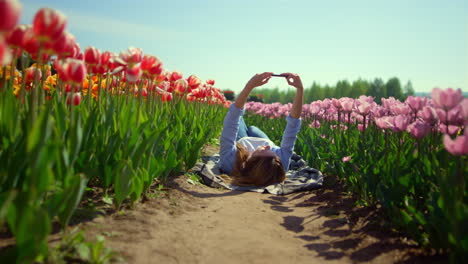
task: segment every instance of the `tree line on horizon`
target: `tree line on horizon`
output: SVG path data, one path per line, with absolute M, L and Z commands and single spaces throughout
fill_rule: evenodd
M 392 77 L 385 82 L 380 78 L 376 78 L 371 81 L 360 79 L 350 82 L 347 80 L 340 80 L 333 86 L 327 84 L 323 85 L 315 82 L 309 87 L 304 89 L 304 102 L 307 103 L 328 98 L 339 98 L 344 97 L 357 98 L 362 95 L 373 96 L 376 102 L 380 104 L 381 98 L 393 97 L 403 101 L 409 96 L 415 94 L 411 81 L 409 81 L 403 86 L 397 77 Z M 281 90 L 277 87 L 275 88 L 256 88 L 252 94 L 249 97 L 248 101 L 254 101 L 266 103 L 270 103 L 279 102 L 283 104 L 293 101 L 296 91 L 292 88 L 285 90 Z M 229 100 L 234 100 L 235 96 L 234 92 L 231 90 L 224 90 L 225 97 Z

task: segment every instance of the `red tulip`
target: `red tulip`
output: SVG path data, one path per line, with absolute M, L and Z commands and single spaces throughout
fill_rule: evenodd
M 6 65 L 10 63 L 11 57 L 11 53 L 5 41 L 0 37 L 0 66 Z
M 36 14 L 33 20 L 33 28 L 34 32 L 38 37 L 40 41 L 46 42 L 50 42 L 55 40 L 60 37 L 60 36 L 64 31 L 67 23 L 66 18 L 62 13 L 56 10 L 49 8 L 41 8 Z
M 72 95 L 72 93 L 68 93 L 67 100 L 67 104 L 69 105 L 73 103 L 75 105 L 79 105 L 81 101 L 81 93 L 77 92 L 73 93 Z
M 135 82 L 139 80 L 142 74 L 142 70 L 140 66 L 141 65 L 135 65 L 130 68 L 127 68 L 126 73 L 126 79 L 130 82 Z
M 25 30 L 23 37 L 23 41 L 21 45 L 22 49 L 23 49 L 33 56 L 37 55 L 37 54 L 39 50 L 40 44 L 35 35 L 34 34 L 32 27 L 27 27 Z
M 188 83 L 187 81 L 183 79 L 178 79 L 180 80 L 175 81 L 174 86 L 174 91 L 179 94 L 187 93 Z
M 23 43 L 24 37 L 25 34 L 29 26 L 22 24 L 23 25 L 18 25 L 8 34 L 6 38 L 6 42 L 11 46 L 15 47 L 16 48 L 21 48 Z
M 215 82 L 216 81 L 212 79 L 208 79 L 207 81 L 206 79 L 206 84 L 209 85 L 213 86 Z
M 172 93 L 164 93 L 161 95 L 161 99 L 163 102 L 167 102 L 172 100 Z
M 141 62 L 143 58 L 143 53 L 142 49 L 133 47 L 129 47 L 126 51 L 122 51 L 119 56 L 125 63 L 131 65 L 136 64 Z
M 35 67 L 30 67 L 26 69 L 26 78 L 25 80 L 27 84 L 31 83 L 35 81 L 39 81 L 42 77 L 42 72 L 38 69 Z
M 201 84 L 201 80 L 195 75 L 190 75 L 187 79 L 188 85 L 190 87 L 190 91 L 191 90 L 198 88 Z
M 82 84 L 86 77 L 86 68 L 84 62 L 80 60 L 74 59 L 70 59 L 70 58 L 66 60 L 66 61 L 62 66 L 62 68 L 66 76 L 66 80 L 73 83 L 78 84 Z
M 170 74 L 169 77 L 169 81 L 172 82 L 176 81 L 182 78 L 183 76 L 181 72 L 177 71 L 173 71 L 172 73 L 168 73 Z
M 461 89 L 454 90 L 451 88 L 449 88 L 445 91 L 438 88 L 434 88 L 432 92 L 432 99 L 436 107 L 444 109 L 446 111 L 450 110 L 460 103 L 463 99 L 464 98 Z
M 453 155 L 458 156 L 468 155 L 468 135 L 464 134 L 466 135 L 462 135 L 455 138 L 455 140 L 452 140 L 450 136 L 446 134 L 443 137 L 443 144 L 447 151 Z
M 94 66 L 99 64 L 100 62 L 101 53 L 100 52 L 97 48 L 88 46 L 85 50 L 84 55 L 84 60 L 86 64 Z
M 3 33 L 13 30 L 19 19 L 21 11 L 22 8 L 20 3 L 16 0 L 0 0 L 0 35 Z
M 162 64 L 160 60 L 157 57 L 149 55 L 145 55 L 142 60 L 141 63 L 141 67 L 145 75 L 150 76 L 155 76 L 161 74 L 162 70 Z

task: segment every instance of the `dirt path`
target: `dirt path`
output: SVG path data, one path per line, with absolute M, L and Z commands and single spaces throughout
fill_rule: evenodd
M 210 188 L 203 185 L 194 185 L 187 182 L 187 176 L 178 176 L 171 184 L 171 188 L 159 198 L 153 199 L 123 213 L 105 217 L 99 217 L 82 225 L 89 236 L 105 234 L 107 245 L 121 253 L 127 263 L 310 263 L 444 263 L 439 257 L 423 257 L 423 252 L 412 243 L 383 228 L 375 209 L 363 208 L 354 205 L 354 200 L 343 193 L 339 185 L 334 184 L 316 191 L 299 193 L 283 196 L 245 192 L 235 192 Z

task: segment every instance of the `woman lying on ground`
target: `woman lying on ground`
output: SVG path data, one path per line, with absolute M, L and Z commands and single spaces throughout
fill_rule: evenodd
M 286 117 L 287 123 L 282 139 L 280 147 L 276 146 L 263 131 L 254 126 L 247 127 L 242 116 L 244 113 L 244 105 L 250 93 L 253 89 L 267 83 L 274 73 L 266 72 L 261 74 L 257 74 L 248 81 L 245 87 L 231 106 L 224 120 L 223 129 L 220 142 L 220 162 L 221 170 L 231 176 L 233 185 L 244 185 L 265 186 L 281 182 L 285 180 L 285 173 L 288 169 L 296 138 L 301 126 L 301 121 L 300 117 L 302 109 L 303 93 L 303 86 L 300 78 L 297 74 L 289 73 L 283 73 L 289 85 L 294 86 L 297 90 L 289 116 Z

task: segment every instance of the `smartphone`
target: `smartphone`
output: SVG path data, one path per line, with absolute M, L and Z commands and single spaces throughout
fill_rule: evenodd
M 272 74 L 272 77 L 289 77 L 287 75 L 279 74 Z

